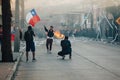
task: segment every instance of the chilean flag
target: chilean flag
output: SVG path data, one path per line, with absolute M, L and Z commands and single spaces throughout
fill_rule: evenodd
M 36 23 L 40 21 L 40 18 L 37 14 L 35 10 L 36 9 L 32 9 L 26 16 L 26 20 L 28 24 L 32 25 L 34 27 Z

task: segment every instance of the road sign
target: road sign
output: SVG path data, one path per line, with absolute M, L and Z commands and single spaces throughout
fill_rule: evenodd
M 118 17 L 116 21 L 120 26 L 120 17 L 119 18 Z

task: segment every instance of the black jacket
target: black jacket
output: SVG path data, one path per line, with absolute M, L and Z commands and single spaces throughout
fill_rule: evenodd
M 26 40 L 28 42 L 33 41 L 33 36 L 35 36 L 34 32 L 31 30 L 27 30 L 24 35 L 25 42 Z
M 70 41 L 65 39 L 66 40 L 62 40 L 61 42 L 62 52 L 63 53 L 67 54 L 65 53 L 71 53 L 72 49 L 71 50 L 71 45 Z
M 44 26 L 45 31 L 49 34 L 46 35 L 49 37 L 53 37 L 54 35 L 54 31 L 53 30 L 49 30 Z

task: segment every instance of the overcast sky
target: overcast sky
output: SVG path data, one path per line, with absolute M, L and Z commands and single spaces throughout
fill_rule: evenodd
M 112 4 L 116 4 L 116 3 L 120 2 L 120 0 L 24 0 L 25 2 L 25 11 L 26 13 L 30 10 L 34 8 L 35 8 L 37 13 L 42 17 L 43 17 L 49 14 L 60 14 L 66 12 L 70 12 L 80 10 L 81 8 L 84 9 L 86 5 L 90 10 L 91 5 L 93 4 L 97 6 L 100 2 L 104 2 L 100 4 L 104 4 L 106 5 L 105 6 L 112 3 Z M 96 1 L 97 3 L 97 4 L 95 3 Z M 104 6 L 104 5 L 103 5 L 100 7 Z
M 80 4 L 81 0 L 26 0 L 25 5 L 26 3 L 26 8 L 34 7 L 38 7 L 41 8 L 39 7 L 43 8 L 54 7 L 59 6 L 60 7 L 61 6 L 62 8 L 62 5 L 71 5 Z M 82 0 L 82 1 L 83 1 L 84 0 Z
M 26 9 L 26 13 L 28 9 L 29 10 L 32 10 L 30 9 L 35 8 L 39 15 L 40 14 L 42 16 L 49 14 L 53 14 L 66 12 L 69 11 L 74 10 L 80 7 L 81 5 L 80 6 L 81 0 L 26 0 L 25 3 L 25 7 L 27 10 Z
M 80 10 L 81 8 L 84 9 L 87 5 L 87 8 L 91 9 L 90 8 L 93 3 L 95 7 L 96 6 L 100 5 L 101 7 L 103 6 L 110 5 L 115 4 L 113 5 L 120 3 L 120 0 L 25 0 L 25 8 L 27 9 L 26 11 L 27 13 L 27 10 L 32 10 L 30 9 L 35 8 L 39 15 L 44 16 L 46 16 L 48 14 L 57 14 L 55 13 L 59 14 L 58 13 L 60 14 L 64 12 L 68 12 Z

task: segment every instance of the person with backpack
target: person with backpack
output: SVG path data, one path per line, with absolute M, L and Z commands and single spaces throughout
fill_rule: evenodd
M 30 50 L 32 51 L 33 59 L 32 58 L 33 61 L 36 60 L 35 57 L 35 46 L 33 38 L 34 35 L 35 37 L 34 31 L 33 31 L 31 26 L 28 26 L 28 30 L 25 32 L 24 37 L 24 38 L 26 42 L 26 61 L 28 61 L 28 54 Z
M 50 52 L 51 54 L 53 40 L 54 33 L 53 26 L 50 26 L 50 27 L 49 31 L 46 27 L 45 25 L 44 28 L 47 34 L 46 44 L 47 52 Z
M 58 55 L 63 57 L 61 58 L 64 59 L 65 57 L 65 55 L 69 55 L 69 59 L 71 59 L 72 53 L 71 43 L 68 39 L 68 36 L 65 36 L 64 40 L 61 40 L 61 43 L 62 51 L 60 51 L 59 50 Z

